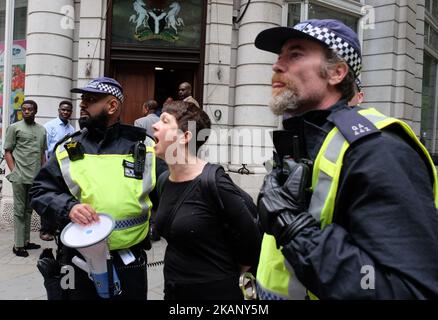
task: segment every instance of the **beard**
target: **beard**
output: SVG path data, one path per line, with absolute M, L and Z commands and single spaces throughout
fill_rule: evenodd
M 274 74 L 272 78 L 272 83 L 279 81 L 285 84 L 285 87 L 273 91 L 273 94 L 269 102 L 269 106 L 272 112 L 276 115 L 283 115 L 287 111 L 294 111 L 290 114 L 300 114 L 309 110 L 315 109 L 323 99 L 323 93 L 314 90 L 313 92 L 307 92 L 310 90 L 302 90 L 305 92 L 298 92 L 298 90 L 291 80 L 285 78 L 280 74 Z M 321 71 L 320 76 L 321 79 L 326 79 L 328 76 Z
M 298 103 L 297 89 L 289 79 L 285 78 L 282 74 L 274 73 L 272 77 L 272 83 L 277 82 L 281 82 L 285 84 L 284 88 L 280 88 L 279 90 L 273 90 L 273 94 L 269 102 L 269 106 L 272 112 L 276 115 L 282 115 L 287 110 L 297 110 L 299 101 Z
M 107 110 L 102 110 L 100 113 L 95 116 L 83 117 L 79 118 L 79 125 L 81 129 L 86 128 L 89 130 L 96 130 L 103 131 L 107 128 L 109 121 L 109 117 L 106 111 Z
M 288 87 L 284 89 L 279 93 L 273 96 L 272 97 L 269 102 L 269 106 L 272 112 L 276 115 L 283 115 L 283 113 L 287 110 L 296 110 L 298 107 L 298 98 L 296 94 L 293 90 Z

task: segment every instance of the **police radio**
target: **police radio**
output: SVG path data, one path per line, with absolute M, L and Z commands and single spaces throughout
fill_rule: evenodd
M 84 158 L 84 154 L 85 152 L 83 147 L 80 142 L 75 140 L 71 140 L 64 144 L 64 147 L 67 152 L 68 156 L 71 161 L 75 161 L 80 160 Z
M 304 163 L 309 169 L 310 174 L 312 173 L 313 165 L 313 161 L 306 156 L 304 142 L 297 133 L 286 130 L 278 130 L 273 132 L 273 140 L 275 148 L 273 159 L 273 169 L 277 169 L 278 173 L 278 178 L 281 185 L 283 185 L 295 167 L 297 163 Z M 306 188 L 306 202 L 310 202 L 311 192 L 311 179 L 309 179 L 309 184 Z
M 144 143 L 140 141 L 135 144 L 133 153 L 134 155 L 134 172 L 135 176 L 142 176 L 145 168 L 146 147 Z

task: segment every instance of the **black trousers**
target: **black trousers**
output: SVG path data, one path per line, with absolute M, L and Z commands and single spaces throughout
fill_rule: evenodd
M 244 300 L 243 295 L 238 284 L 239 276 L 203 283 L 198 283 L 184 284 L 169 280 L 165 281 L 164 294 L 165 292 L 164 300 Z
M 125 265 L 116 251 L 112 252 L 113 260 L 114 265 L 121 284 L 121 294 L 113 297 L 110 299 L 117 300 L 147 300 L 147 256 L 145 251 L 141 248 L 133 248 L 131 250 L 137 259 L 128 265 Z M 74 289 L 69 289 L 63 290 L 63 296 L 68 300 L 94 300 L 103 299 L 98 296 L 93 281 L 89 279 L 87 273 L 70 263 L 68 264 L 73 266 L 75 273 L 75 284 Z M 71 257 L 73 257 L 70 252 Z
M 53 219 L 51 219 L 43 215 L 41 217 L 41 224 L 40 231 L 44 233 L 48 233 L 54 236 L 57 228 L 56 221 Z

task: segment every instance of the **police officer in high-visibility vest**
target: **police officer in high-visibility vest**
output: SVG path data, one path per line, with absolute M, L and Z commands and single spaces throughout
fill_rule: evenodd
M 80 121 L 81 130 L 66 137 L 55 146 L 54 155 L 38 174 L 31 189 L 32 207 L 42 216 L 58 218 L 62 226 L 68 220 L 85 226 L 98 220 L 98 213 L 110 214 L 115 221 L 115 228 L 109 238 L 109 248 L 120 282 L 121 294 L 113 297 L 117 299 L 147 299 L 146 252 L 149 220 L 152 204 L 150 197 L 156 183 L 154 141 L 147 135 L 144 129 L 121 124 L 119 120 L 124 97 L 121 85 L 113 78 L 101 77 L 90 81 L 85 87 L 72 89 L 73 93 L 81 93 L 80 112 Z M 75 289 L 68 288 L 67 299 L 96 299 L 98 296 L 93 283 L 85 272 L 75 266 Z M 57 257 L 65 263 L 72 265 L 72 257 L 77 256 L 81 257 L 78 251 L 61 246 L 61 257 Z
M 273 66 L 271 110 L 277 115 L 283 115 L 283 129 L 273 133 L 276 168 L 266 177 L 258 199 L 258 207 L 265 232 L 257 274 L 258 294 L 263 299 L 421 299 L 438 297 L 438 253 L 437 174 L 430 156 L 408 125 L 394 118 L 388 117 L 374 109 L 353 108 L 346 106 L 354 93 L 355 80 L 361 72 L 361 48 L 356 33 L 338 20 L 308 20 L 291 27 L 277 27 L 265 30 L 258 34 L 255 43 L 257 48 L 278 54 L 278 59 Z

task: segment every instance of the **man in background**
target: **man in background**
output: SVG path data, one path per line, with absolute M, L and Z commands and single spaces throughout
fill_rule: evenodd
M 73 109 L 72 102 L 64 100 L 59 103 L 58 112 L 58 117 L 46 123 L 44 126 L 46 130 L 47 142 L 47 157 L 48 159 L 53 156 L 53 151 L 56 143 L 67 135 L 73 133 L 75 130 L 69 121 L 71 117 Z M 54 235 L 56 231 L 55 223 L 42 216 L 41 218 L 40 239 L 47 241 L 51 241 L 54 239 Z
M 154 100 L 148 100 L 142 105 L 144 117 L 139 118 L 134 121 L 134 126 L 144 128 L 149 136 L 153 137 L 153 132 L 152 125 L 159 121 L 159 117 L 155 114 L 158 108 L 158 103 Z
M 134 126 L 144 128 L 149 136 L 153 137 L 154 132 L 152 126 L 154 124 L 160 119 L 156 113 L 158 109 L 158 103 L 154 100 L 147 100 L 143 105 L 143 112 L 145 116 L 134 121 Z M 161 237 L 157 232 L 155 228 L 156 210 L 156 205 L 154 204 L 151 215 L 150 220 L 150 239 L 153 241 L 159 241 Z M 156 169 L 157 179 L 160 175 L 160 174 L 167 170 L 167 166 L 165 162 L 160 158 L 156 157 Z M 168 98 L 166 101 L 170 100 Z
M 47 135 L 47 155 L 49 159 L 53 154 L 53 150 L 56 143 L 67 135 L 73 133 L 75 130 L 69 121 L 71 117 L 73 109 L 72 102 L 64 100 L 59 103 L 58 112 L 58 117 L 48 122 L 44 125 Z
M 14 223 L 14 240 L 13 253 L 18 256 L 26 258 L 29 254 L 26 250 L 35 249 L 39 249 L 40 245 L 30 242 L 30 226 L 32 210 L 30 203 L 30 198 L 29 191 L 34 179 L 41 167 L 45 162 L 46 138 L 46 133 L 45 128 L 35 122 L 35 116 L 37 112 L 37 103 L 32 100 L 25 100 L 21 106 L 23 120 L 15 123 L 9 126 L 6 131 L 5 143 L 4 147 L 5 151 L 5 160 L 11 172 L 6 178 L 11 182 L 13 191 Z
M 192 97 L 192 87 L 188 82 L 184 82 L 180 84 L 178 90 L 178 95 L 179 99 L 184 101 L 193 103 L 194 104 L 199 108 L 200 106 L 198 102 Z

